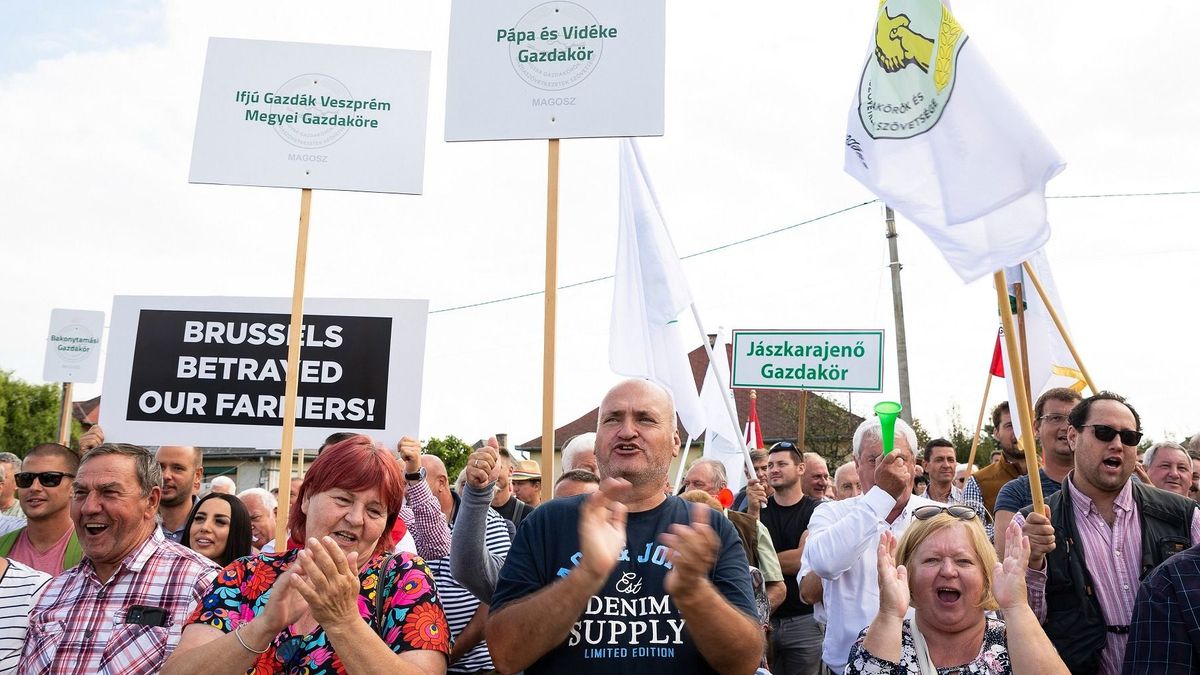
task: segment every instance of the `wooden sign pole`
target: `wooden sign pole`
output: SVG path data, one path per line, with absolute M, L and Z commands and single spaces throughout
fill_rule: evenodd
M 557 266 L 559 155 L 559 139 L 549 139 L 547 194 L 544 313 L 543 404 L 543 417 L 541 447 L 542 499 L 547 502 L 552 498 L 555 470 L 554 405 Z
M 58 444 L 65 446 L 69 446 L 71 432 L 73 387 L 73 383 L 69 382 L 64 382 L 62 386 L 62 407 L 61 405 L 58 433 Z
M 989 394 L 990 386 L 993 376 L 989 367 L 988 377 L 986 381 L 985 388 L 974 434 L 967 464 L 967 477 L 971 476 L 974 470 L 976 453 L 980 442 L 980 436 Z
M 1014 318 L 1008 295 L 1004 271 L 1000 269 L 993 274 L 998 305 L 1000 310 L 1010 367 L 1005 376 L 1012 377 L 1017 410 L 1021 424 L 1021 442 L 1031 477 L 1030 486 L 1034 511 L 1041 513 L 1043 509 L 1043 498 L 1040 480 L 1032 480 L 1038 467 L 1037 450 L 1033 432 L 1033 423 L 1029 398 L 1014 322 Z
M 798 428 L 797 433 L 797 446 L 802 454 L 805 450 L 806 446 L 806 426 L 807 410 L 809 399 L 809 390 L 801 390 L 799 397 Z
M 1026 385 L 1026 395 L 1032 402 L 1031 382 L 1029 368 L 1028 345 L 1025 316 L 1025 301 L 1024 284 L 1017 282 L 1013 284 L 1016 303 L 1016 314 L 1022 361 L 1023 372 Z
M 299 360 L 302 335 L 303 299 L 312 190 L 304 187 L 301 192 L 301 204 L 289 335 L 282 438 L 280 449 L 280 460 L 278 508 L 275 543 L 275 551 L 280 554 L 287 550 L 287 521 L 290 508 L 290 495 L 289 484 L 291 479 L 295 412 L 299 378 Z

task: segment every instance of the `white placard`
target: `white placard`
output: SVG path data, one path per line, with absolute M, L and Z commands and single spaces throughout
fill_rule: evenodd
M 453 0 L 448 61 L 445 139 L 449 141 L 635 136 L 662 136 L 664 126 L 665 0 L 514 0 Z
M 98 371 L 105 314 L 100 311 L 53 309 L 48 333 L 42 380 L 50 382 L 95 383 Z
M 430 52 L 389 49 L 218 38 L 210 38 L 195 132 L 189 182 L 417 194 L 422 192 L 430 60 Z
M 734 330 L 732 334 L 733 357 L 731 388 L 790 389 L 820 391 L 881 391 L 883 384 L 883 330 Z
M 286 298 L 193 297 L 148 297 L 116 296 L 113 304 L 100 419 L 108 438 L 147 445 L 185 445 L 272 448 L 280 447 L 291 300 Z M 359 431 L 393 446 L 403 434 L 418 437 L 424 347 L 428 301 L 420 300 L 309 299 L 305 300 L 295 447 L 316 448 L 335 431 Z

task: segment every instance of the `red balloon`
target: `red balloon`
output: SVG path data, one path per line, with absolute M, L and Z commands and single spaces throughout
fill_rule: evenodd
M 731 507 L 734 501 L 734 494 L 727 488 L 722 488 L 717 495 L 718 500 L 723 507 L 727 509 Z

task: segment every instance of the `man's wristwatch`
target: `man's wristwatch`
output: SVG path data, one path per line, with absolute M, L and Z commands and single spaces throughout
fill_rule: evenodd
M 405 480 L 409 482 L 423 481 L 425 478 L 427 473 L 425 467 L 421 467 L 417 472 L 409 473 L 405 473 Z

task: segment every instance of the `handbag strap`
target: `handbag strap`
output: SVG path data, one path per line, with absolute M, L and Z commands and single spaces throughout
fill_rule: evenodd
M 384 575 L 387 569 L 389 562 L 396 557 L 397 553 L 388 553 L 382 560 L 379 567 L 379 578 L 376 585 L 375 609 L 374 616 L 376 633 L 383 639 L 383 619 L 384 589 Z

